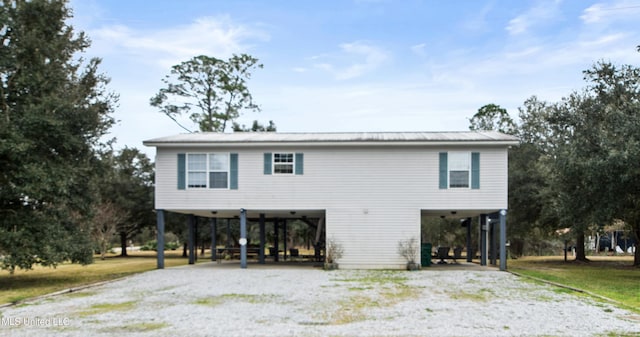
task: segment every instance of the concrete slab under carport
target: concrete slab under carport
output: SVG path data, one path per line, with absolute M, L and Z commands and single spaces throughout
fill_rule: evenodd
M 324 265 L 323 262 L 305 261 L 286 261 L 274 263 L 273 260 L 262 265 L 256 261 L 249 261 L 248 264 L 250 268 L 261 269 L 298 269 L 302 270 L 309 269 L 322 269 Z M 479 271 L 494 271 L 498 268 L 494 266 L 483 266 L 476 262 L 471 262 L 459 261 L 445 264 L 432 263 L 430 267 L 423 267 L 415 272 L 426 271 L 424 272 L 435 271 L 452 271 L 456 270 Z M 185 267 L 212 269 L 237 269 L 239 260 L 222 260 L 220 261 L 216 261 L 198 262 L 197 264 Z M 404 270 L 397 270 L 398 272 L 402 272 Z

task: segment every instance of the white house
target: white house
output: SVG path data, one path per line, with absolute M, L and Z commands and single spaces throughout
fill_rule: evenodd
M 148 140 L 143 144 L 157 148 L 156 165 L 155 207 L 158 213 L 159 242 L 164 231 L 164 211 L 177 212 L 208 218 L 239 218 L 244 226 L 247 219 L 261 219 L 262 230 L 265 219 L 289 219 L 294 218 L 315 219 L 318 228 L 326 228 L 326 237 L 340 243 L 345 250 L 339 268 L 375 269 L 380 268 L 404 268 L 406 262 L 397 252 L 398 241 L 421 237 L 421 217 L 430 216 L 463 218 L 500 213 L 500 266 L 505 267 L 505 217 L 507 206 L 508 147 L 519 144 L 517 138 L 496 132 L 378 132 L 356 133 L 206 133 L 184 134 Z M 158 267 L 163 268 L 163 252 L 158 252 Z M 244 253 L 241 265 L 246 268 L 246 247 L 242 245 Z M 486 262 L 486 248 L 480 252 Z M 263 232 L 260 245 L 265 245 Z

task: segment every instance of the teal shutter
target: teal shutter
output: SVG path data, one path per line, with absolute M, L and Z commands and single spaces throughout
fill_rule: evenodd
M 186 189 L 186 154 L 180 152 L 177 156 L 178 167 L 177 168 L 177 189 L 182 190 Z
M 270 153 L 264 153 L 264 173 L 265 175 L 269 175 L 272 174 L 272 154 Z
M 474 189 L 479 189 L 480 187 L 480 153 L 478 152 L 472 152 L 471 157 L 471 188 Z
M 237 190 L 238 188 L 238 154 L 236 153 L 231 153 L 230 156 L 230 183 L 229 188 L 233 190 Z
M 303 153 L 295 153 L 295 174 L 298 175 L 303 175 L 304 169 L 304 157 Z
M 439 188 L 442 189 L 447 189 L 448 187 L 448 153 L 446 152 L 440 152 L 439 155 Z

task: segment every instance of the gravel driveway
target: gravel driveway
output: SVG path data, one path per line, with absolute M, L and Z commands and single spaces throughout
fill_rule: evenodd
M 2 323 L 0 330 L 1 336 L 237 336 L 621 336 L 640 336 L 640 316 L 586 296 L 551 286 L 534 283 L 505 272 L 476 267 L 450 269 L 430 268 L 416 272 L 394 271 L 324 271 L 312 268 L 249 265 L 248 269 L 241 270 L 236 266 L 206 263 L 191 266 L 152 271 L 103 285 L 68 294 L 40 299 L 29 303 L 1 309 Z

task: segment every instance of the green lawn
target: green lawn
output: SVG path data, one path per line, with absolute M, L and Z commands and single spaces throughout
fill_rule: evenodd
M 633 260 L 631 256 L 619 257 L 588 257 L 591 261 L 586 263 L 572 261 L 564 262 L 562 257 L 529 257 L 516 260 L 509 260 L 508 265 L 509 270 L 517 273 L 542 279 L 576 288 L 614 300 L 635 311 L 640 313 L 640 268 L 630 266 Z
M 129 253 L 130 257 L 121 258 L 112 256 L 102 261 L 97 255 L 94 263 L 86 266 L 75 264 L 63 264 L 53 268 L 36 266 L 31 270 L 17 270 L 11 275 L 8 271 L 0 270 L 0 304 L 14 302 L 54 292 L 98 282 L 111 280 L 137 273 L 156 269 L 156 261 L 155 252 L 136 252 Z M 180 257 L 182 251 L 166 251 L 165 256 L 165 267 L 184 265 L 188 264 L 188 259 Z

